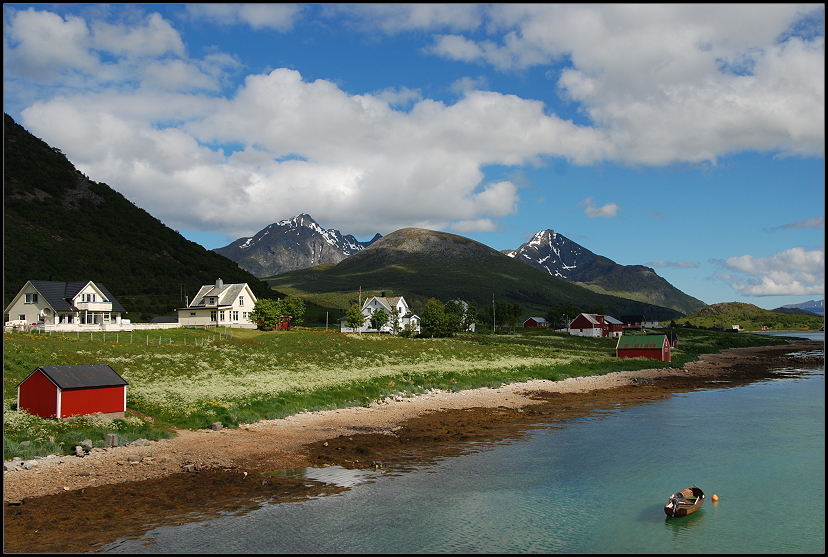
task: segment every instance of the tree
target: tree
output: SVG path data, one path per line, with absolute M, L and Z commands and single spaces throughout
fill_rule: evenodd
M 435 298 L 431 298 L 425 305 L 421 313 L 420 327 L 421 335 L 435 337 L 445 336 L 447 329 L 448 320 L 446 316 L 444 304 Z
M 300 298 L 293 296 L 288 296 L 278 301 L 282 304 L 282 315 L 289 317 L 291 325 L 297 325 L 302 323 L 305 312 L 305 302 Z
M 346 326 L 352 329 L 358 329 L 362 327 L 365 321 L 365 317 L 361 310 L 361 307 L 357 304 L 352 304 L 346 313 Z
M 392 307 L 390 316 L 391 330 L 392 334 L 397 335 L 400 331 L 400 313 L 398 308 L 396 306 Z
M 389 316 L 387 312 L 382 308 L 377 308 L 372 312 L 370 320 L 371 326 L 372 328 L 376 329 L 378 333 L 381 328 L 389 321 Z
M 277 300 L 267 299 L 260 299 L 255 302 L 253 310 L 250 313 L 250 319 L 257 324 L 257 328 L 264 331 L 271 331 L 280 323 L 282 314 L 281 307 Z
M 605 307 L 603 305 L 597 304 L 599 305 L 594 305 L 589 308 L 586 313 L 592 314 L 605 315 L 606 313 Z
M 305 304 L 303 300 L 297 297 L 292 296 L 288 296 L 280 300 L 264 299 L 260 299 L 254 304 L 254 308 L 250 314 L 250 319 L 257 324 L 258 329 L 266 331 L 274 330 L 287 317 L 289 326 L 300 323 L 305 312 Z

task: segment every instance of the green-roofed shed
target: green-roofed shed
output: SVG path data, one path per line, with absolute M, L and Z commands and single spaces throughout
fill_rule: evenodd
M 667 335 L 622 335 L 618 340 L 616 350 L 618 358 L 626 358 L 643 357 L 666 362 L 671 362 L 671 347 Z

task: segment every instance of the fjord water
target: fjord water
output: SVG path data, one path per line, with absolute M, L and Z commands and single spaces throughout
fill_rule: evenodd
M 307 476 L 354 485 L 342 494 L 302 502 L 263 506 L 244 516 L 228 516 L 182 526 L 157 528 L 138 540 L 122 540 L 104 549 L 115 552 L 358 552 L 363 553 L 428 552 L 560 552 L 825 553 L 824 365 L 818 369 L 787 370 L 784 377 L 739 387 L 700 390 L 595 414 L 564 425 L 531 430 L 523 440 L 482 447 L 481 451 L 396 475 L 349 471 L 337 468 L 305 471 Z M 662 509 L 670 494 L 694 483 L 706 491 L 708 498 L 701 510 L 683 519 L 667 519 Z M 709 497 L 718 494 L 718 504 Z

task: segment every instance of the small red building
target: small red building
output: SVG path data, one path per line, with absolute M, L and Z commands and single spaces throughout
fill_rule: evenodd
M 128 383 L 107 364 L 88 364 L 86 365 L 51 366 L 40 366 L 18 385 L 18 408 L 36 416 L 61 419 L 72 416 L 101 413 L 111 418 L 124 418 L 126 409 L 126 387 Z
M 549 323 L 545 319 L 541 317 L 531 317 L 524 322 L 523 327 L 548 327 Z
M 666 362 L 671 362 L 671 348 L 667 335 L 624 335 L 619 338 L 616 350 L 618 358 L 626 358 L 643 357 Z

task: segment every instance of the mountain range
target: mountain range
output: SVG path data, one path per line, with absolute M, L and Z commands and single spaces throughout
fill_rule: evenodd
M 553 277 L 577 284 L 598 293 L 616 296 L 676 310 L 685 315 L 691 314 L 705 307 L 705 303 L 684 293 L 656 274 L 653 269 L 640 265 L 624 266 L 596 254 L 552 230 L 544 230 L 536 233 L 532 239 L 515 250 L 503 250 L 503 254 L 517 261 L 539 269 Z M 344 235 L 336 229 L 324 230 L 310 215 L 303 214 L 270 225 L 250 238 L 241 238 L 227 246 L 213 250 L 235 261 L 243 268 L 260 278 L 273 277 L 280 274 L 326 264 L 337 264 L 372 245 L 382 237 L 378 233 L 369 242 L 360 242 L 350 235 Z
M 363 298 L 368 295 L 404 296 L 415 310 L 432 297 L 442 300 L 460 299 L 476 303 L 481 308 L 497 300 L 520 304 L 529 315 L 543 315 L 552 306 L 572 303 L 586 311 L 589 307 L 601 306 L 611 315 L 645 315 L 649 318 L 662 321 L 681 318 L 684 314 L 676 310 L 594 291 L 553 276 L 546 272 L 521 262 L 472 239 L 448 233 L 416 228 L 405 228 L 391 233 L 376 240 L 370 245 L 337 264 L 328 264 L 287 272 L 265 279 L 273 287 L 282 292 L 299 296 L 321 306 L 343 309 L 358 301 L 357 292 Z
M 370 245 L 382 236 L 378 234 L 369 242 L 361 242 L 351 235 L 344 235 L 334 229 L 323 229 L 310 215 L 301 214 L 297 216 L 271 224 L 251 237 L 241 238 L 222 248 L 218 248 L 213 251 L 234 261 L 241 267 L 258 277 L 272 276 L 288 271 L 306 268 L 321 264 L 337 263 Z
M 819 301 L 812 300 L 802 303 L 785 305 L 773 311 L 777 311 L 783 309 L 797 309 L 824 316 L 825 309 L 824 308 L 824 299 Z

